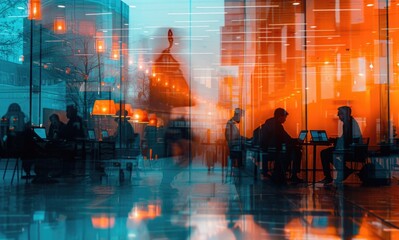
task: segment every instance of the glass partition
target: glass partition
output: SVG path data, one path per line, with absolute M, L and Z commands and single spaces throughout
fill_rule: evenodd
M 396 26 L 397 3 L 386 1 L 370 2 L 361 0 L 341 1 L 228 1 L 181 1 L 175 2 L 153 1 L 58 1 L 10 1 L 2 3 L 0 26 L 3 30 L 0 43 L 2 98 L 1 104 L 4 115 L 12 102 L 19 104 L 28 121 L 35 125 L 49 126 L 49 115 L 56 113 L 66 122 L 66 106 L 75 104 L 88 129 L 95 129 L 96 139 L 102 139 L 104 131 L 119 140 L 119 148 L 130 148 L 133 140 L 144 157 L 152 159 L 173 155 L 173 151 L 184 151 L 187 157 L 200 163 L 209 158 L 219 162 L 227 157 L 212 144 L 223 146 L 225 124 L 232 117 L 234 109 L 240 107 L 246 112 L 239 126 L 242 135 L 251 139 L 254 130 L 273 114 L 274 108 L 283 107 L 290 113 L 284 128 L 295 138 L 302 129 L 325 129 L 330 137 L 340 135 L 337 107 L 344 105 L 351 106 L 353 115 L 359 123 L 364 136 L 370 138 L 371 144 L 393 141 L 398 123 L 397 100 Z M 123 143 L 128 133 L 119 127 L 126 119 L 138 137 L 129 139 L 129 144 Z M 168 145 L 168 141 L 183 134 L 185 141 L 174 146 Z M 99 99 L 106 105 L 95 105 Z M 32 12 L 36 5 L 40 11 Z

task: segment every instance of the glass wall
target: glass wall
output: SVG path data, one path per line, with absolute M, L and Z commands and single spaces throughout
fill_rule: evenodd
M 294 137 L 303 129 L 325 129 L 330 137 L 339 135 L 338 106 L 351 105 L 353 115 L 359 123 L 364 136 L 369 137 L 371 144 L 394 141 L 399 118 L 396 108 L 398 100 L 397 48 L 396 44 L 398 4 L 394 1 L 339 0 L 335 1 L 220 0 L 204 1 L 191 0 L 170 2 L 160 1 L 81 1 L 45 0 L 18 1 L 1 2 L 0 75 L 0 105 L 5 117 L 10 103 L 17 103 L 25 114 L 24 121 L 48 127 L 50 114 L 58 113 L 62 121 L 67 122 L 65 112 L 66 106 L 72 104 L 76 106 L 88 129 L 95 129 L 96 139 L 102 139 L 104 131 L 120 140 L 118 147 L 129 149 L 137 145 L 144 158 L 160 158 L 183 152 L 193 163 L 204 164 L 209 160 L 223 162 L 225 151 L 218 151 L 217 146 L 223 146 L 225 124 L 232 116 L 234 108 L 239 107 L 247 110 L 239 128 L 244 136 L 251 138 L 253 130 L 273 115 L 274 108 L 283 107 L 290 113 L 284 128 Z M 128 144 L 121 141 L 127 133 L 117 127 L 126 118 L 138 136 Z M 188 141 L 167 144 L 175 138 L 182 138 Z M 106 105 L 96 105 L 96 100 L 105 100 Z M 306 151 L 304 158 L 312 157 Z

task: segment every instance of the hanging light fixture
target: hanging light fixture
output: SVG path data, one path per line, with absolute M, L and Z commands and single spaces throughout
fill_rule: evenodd
M 116 111 L 115 106 L 115 104 L 114 100 L 96 100 L 93 107 L 92 114 L 93 115 L 115 115 Z
M 42 19 L 41 6 L 41 0 L 30 0 L 28 4 L 28 19 L 31 20 L 40 20 Z
M 96 39 L 95 44 L 95 48 L 97 53 L 101 53 L 105 52 L 106 49 L 105 44 L 105 40 L 101 38 L 97 38 L 99 39 Z
M 113 36 L 112 39 L 112 45 L 110 58 L 113 60 L 119 60 L 120 55 L 119 42 L 118 37 Z
M 53 28 L 54 29 L 54 33 L 58 34 L 62 34 L 66 33 L 66 22 L 64 17 L 58 17 L 54 19 Z

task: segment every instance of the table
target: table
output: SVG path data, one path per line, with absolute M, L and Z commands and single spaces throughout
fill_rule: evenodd
M 312 178 L 312 182 L 313 188 L 315 187 L 316 179 L 316 161 L 317 157 L 316 154 L 317 146 L 332 146 L 332 144 L 331 143 L 321 142 L 307 142 L 300 144 L 306 146 L 313 146 L 313 165 L 312 174 L 313 174 Z M 308 166 L 307 162 L 306 164 L 306 168 Z M 307 175 L 307 170 L 306 173 Z

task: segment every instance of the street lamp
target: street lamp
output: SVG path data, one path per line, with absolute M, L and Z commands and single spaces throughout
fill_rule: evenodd
M 100 53 L 104 53 L 106 49 L 105 40 L 102 38 L 97 38 L 95 44 L 95 48 L 97 53 L 98 63 L 98 72 L 99 86 L 99 90 L 98 94 L 100 95 L 101 98 L 102 93 L 101 84 L 102 86 L 101 72 L 101 68 Z
M 30 71 L 29 84 L 29 118 L 31 122 L 32 120 L 32 107 L 33 95 L 32 97 L 33 91 L 33 28 L 34 20 L 41 20 L 42 16 L 41 11 L 41 0 L 29 0 L 28 5 L 28 19 L 29 19 L 31 23 L 30 30 L 30 68 L 29 73 Z
M 41 0 L 30 0 L 28 4 L 28 19 L 31 20 L 40 20 L 42 19 L 41 6 Z

